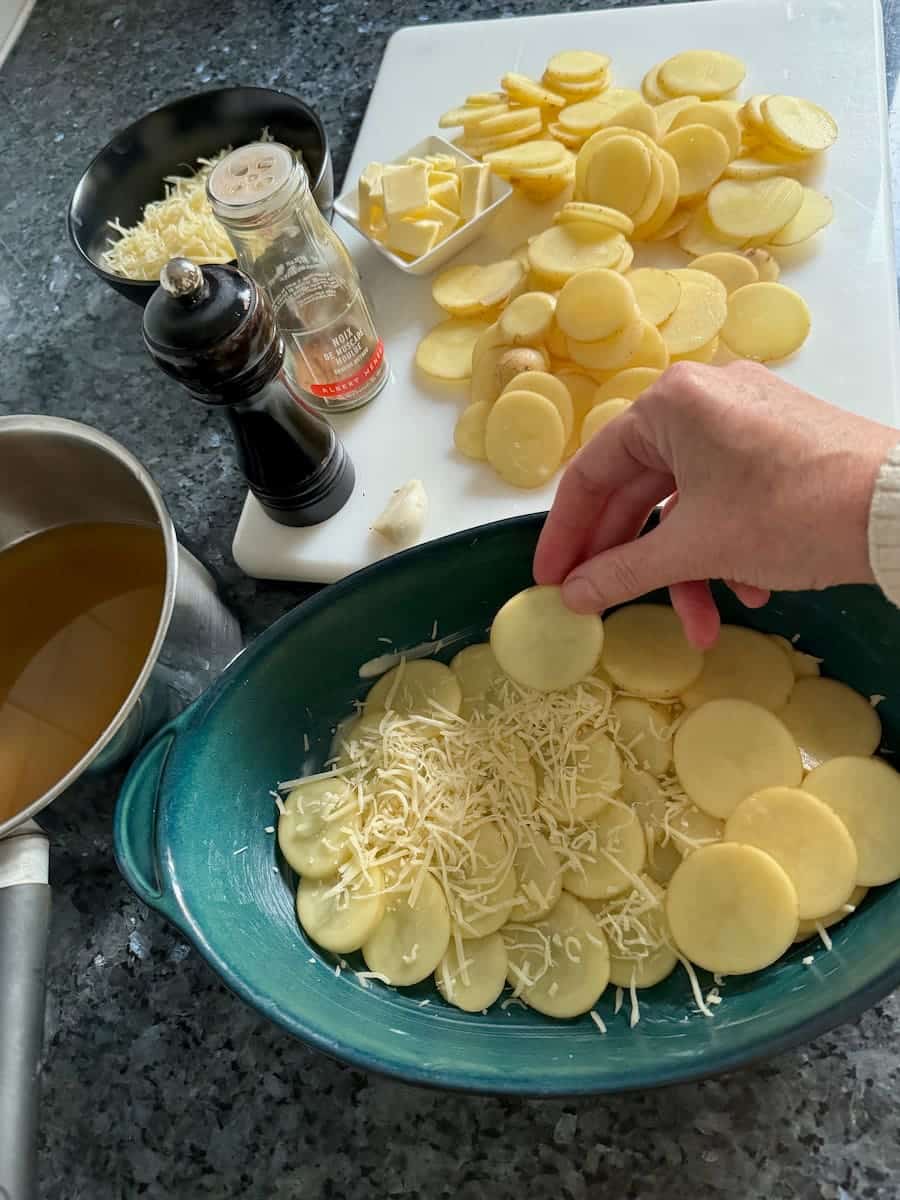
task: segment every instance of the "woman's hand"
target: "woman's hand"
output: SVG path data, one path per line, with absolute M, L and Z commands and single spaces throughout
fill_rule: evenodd
M 535 553 L 534 572 L 537 583 L 562 583 L 565 602 L 577 612 L 598 611 L 668 585 L 689 639 L 701 647 L 714 643 L 720 622 L 706 581 L 723 578 L 748 607 L 766 603 L 769 589 L 806 590 L 842 583 L 872 581 L 867 536 L 869 509 L 879 467 L 900 436 L 895 430 L 835 408 L 789 384 L 762 366 L 739 361 L 721 369 L 685 362 L 671 367 L 621 416 L 604 428 L 572 461 L 562 479 Z M 655 505 L 669 497 L 661 526 L 640 539 L 636 537 Z

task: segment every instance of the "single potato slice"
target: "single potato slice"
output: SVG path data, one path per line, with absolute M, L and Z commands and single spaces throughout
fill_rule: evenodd
M 618 210 L 631 217 L 640 210 L 650 186 L 653 159 L 649 150 L 633 133 L 622 133 L 595 146 L 588 162 L 581 199 Z M 586 153 L 586 148 L 579 153 Z
M 404 716 L 414 715 L 433 716 L 436 710 L 443 709 L 455 714 L 459 712 L 463 694 L 455 674 L 446 666 L 434 660 L 420 659 L 403 662 L 379 678 L 367 694 L 364 709 L 365 714 L 384 710 Z
M 630 889 L 633 885 L 633 877 L 644 869 L 647 847 L 643 828 L 634 811 L 618 804 L 608 806 L 589 821 L 586 832 L 591 836 L 592 843 L 578 865 L 568 868 L 563 874 L 563 886 L 566 891 L 581 898 L 596 900 L 609 899 Z
M 570 1018 L 589 1011 L 605 990 L 609 977 L 609 953 L 606 940 L 593 915 L 582 903 L 564 892 L 555 907 L 540 922 L 510 924 L 502 931 L 508 958 L 508 981 L 518 995 L 532 1008 L 550 1017 Z
M 700 124 L 708 124 L 724 137 L 728 145 L 730 159 L 736 158 L 741 150 L 742 138 L 741 126 L 736 113 L 719 107 L 715 104 L 699 102 L 686 107 L 676 114 L 669 124 L 668 129 L 673 132 L 687 125 Z
M 574 423 L 574 412 L 572 400 L 565 383 L 547 372 L 533 371 L 526 371 L 514 377 L 503 391 L 531 391 L 543 396 L 551 402 L 557 410 L 563 423 L 565 441 L 567 442 L 572 434 Z
M 762 117 L 766 131 L 776 142 L 787 150 L 806 155 L 828 150 L 837 138 L 838 131 L 836 121 L 826 110 L 807 100 L 783 95 L 772 95 L 763 100 L 761 106 Z
M 479 1013 L 488 1008 L 498 999 L 506 982 L 507 968 L 507 955 L 502 936 L 497 932 L 483 938 L 462 940 L 462 963 L 460 960 L 456 944 L 452 939 L 435 973 L 435 982 L 442 997 L 450 1004 L 466 1012 Z
M 434 972 L 446 953 L 450 939 L 451 929 L 449 912 L 442 888 L 430 875 L 426 875 L 413 904 L 411 890 L 388 894 L 383 918 L 362 944 L 362 953 L 369 970 L 384 976 L 394 987 L 410 986 L 426 978 Z
M 614 735 L 619 746 L 627 748 L 639 767 L 657 776 L 666 773 L 672 762 L 672 719 L 665 708 L 637 698 L 620 696 L 611 704 L 610 715 L 618 724 L 618 732 Z
M 804 780 L 803 787 L 831 807 L 847 828 L 856 846 L 858 857 L 857 883 L 864 886 L 875 886 L 893 882 L 900 877 L 900 775 L 881 759 L 848 756 L 834 758 L 811 771 Z
M 582 271 L 564 285 L 559 295 L 556 308 L 556 324 L 568 337 L 584 342 L 594 342 L 610 337 L 632 323 L 637 315 L 635 296 L 629 281 L 615 271 L 606 268 Z
M 459 715 L 468 721 L 477 712 L 484 711 L 498 699 L 498 694 L 506 677 L 496 660 L 489 643 L 477 643 L 463 649 L 451 659 L 450 668 L 460 683 L 462 698 Z
M 291 837 L 308 838 L 318 836 L 338 817 L 350 814 L 356 809 L 349 786 L 343 778 L 336 776 L 332 778 L 318 778 L 294 787 L 284 800 L 285 812 L 281 814 L 279 825 L 279 841 L 281 838 L 281 825 Z M 287 856 L 283 846 L 282 851 Z
M 539 832 L 528 830 L 529 841 L 520 845 L 515 857 L 515 871 L 518 882 L 518 892 L 512 910 L 510 919 L 517 921 L 532 921 L 542 919 L 558 901 L 562 888 L 562 872 L 559 857 L 545 837 Z
M 464 317 L 475 316 L 507 301 L 514 290 L 524 280 L 524 273 L 521 263 L 516 259 L 509 259 L 485 266 L 472 265 L 451 267 L 440 273 L 433 283 L 432 296 L 437 304 L 451 315 Z
M 874 754 L 881 740 L 881 723 L 876 711 L 864 697 L 846 685 L 830 678 L 809 677 L 798 679 L 779 715 L 812 765 L 817 765 L 830 759 L 843 756 L 869 756 Z
M 608 207 L 583 201 L 579 202 L 565 203 L 554 217 L 554 221 L 559 224 L 576 223 L 595 225 L 612 233 L 618 232 L 627 237 L 631 235 L 634 229 L 633 222 L 623 213 Z
M 649 988 L 669 976 L 677 964 L 678 956 L 674 949 L 665 911 L 665 892 L 651 875 L 645 873 L 641 878 L 642 889 L 634 888 L 626 894 L 608 901 L 585 901 L 606 935 L 610 953 L 610 983 L 620 988 Z M 650 892 L 653 902 L 646 896 Z
M 759 273 L 753 260 L 746 255 L 734 252 L 713 252 L 697 258 L 691 265 L 691 269 L 704 271 L 713 275 L 721 281 L 729 295 L 739 288 L 759 281 Z
M 659 68 L 658 79 L 662 89 L 671 96 L 695 95 L 702 100 L 716 99 L 732 91 L 742 83 L 747 70 L 741 60 L 722 52 L 710 50 L 688 50 L 675 55 L 664 62 Z
M 561 287 L 574 275 L 583 270 L 594 268 L 615 268 L 622 259 L 627 243 L 623 235 L 619 234 L 593 241 L 586 241 L 578 237 L 570 225 L 553 225 L 536 236 L 529 245 L 529 259 L 532 268 L 556 287 Z
M 577 364 L 591 370 L 600 370 L 605 371 L 622 369 L 629 364 L 641 345 L 643 339 L 646 323 L 638 314 L 629 324 L 609 337 L 599 340 L 584 342 L 568 337 L 567 346 L 571 360 Z
M 728 819 L 725 828 L 725 841 L 755 846 L 770 855 L 784 870 L 794 886 L 798 900 L 798 914 L 801 919 L 814 919 L 829 913 L 847 901 L 856 883 L 857 855 L 854 843 L 845 825 L 825 803 L 803 790 L 786 787 L 772 787 L 752 794 L 740 803 Z
M 337 954 L 346 954 L 358 949 L 370 938 L 382 920 L 386 909 L 386 897 L 383 891 L 384 882 L 381 869 L 369 866 L 366 877 L 360 874 L 349 889 L 349 898 L 336 889 L 337 881 L 335 877 L 319 880 L 302 878 L 297 892 L 296 909 L 300 923 L 307 935 L 325 949 Z
M 679 199 L 682 203 L 694 201 L 704 196 L 712 185 L 721 177 L 731 158 L 728 142 L 718 130 L 707 124 L 691 124 L 671 130 L 663 139 L 662 147 L 675 160 L 679 173 Z
M 609 56 L 591 51 L 579 50 L 570 50 L 557 53 L 550 58 L 546 67 L 547 72 L 568 85 L 575 84 L 588 83 L 604 76 L 610 64 Z
M 655 699 L 677 696 L 697 678 L 703 666 L 703 654 L 687 641 L 679 618 L 669 606 L 650 604 L 633 604 L 617 610 L 604 620 L 605 638 L 600 663 L 618 687 L 639 696 Z M 653 647 L 652 653 L 647 652 L 648 645 Z
M 487 459 L 498 474 L 510 485 L 525 489 L 540 487 L 549 480 L 559 467 L 566 442 L 563 421 L 554 405 L 544 396 L 532 391 L 510 391 L 502 394 L 491 409 L 485 426 L 485 451 Z
M 604 384 L 597 389 L 594 401 L 595 405 L 614 398 L 636 399 L 662 375 L 662 369 L 643 367 L 637 368 L 628 368 L 618 372 Z
M 781 176 L 748 182 L 734 179 L 720 181 L 711 189 L 707 198 L 707 207 L 711 224 L 720 235 L 745 243 L 754 239 L 769 239 L 786 226 L 798 213 L 803 202 L 804 188 L 797 180 Z
M 560 588 L 550 586 L 537 586 L 525 590 L 510 598 L 498 611 L 492 624 L 490 644 L 501 670 L 522 685 L 540 691 L 560 690 L 572 686 L 587 677 L 597 664 L 604 642 L 604 626 L 599 616 L 574 613 L 563 604 Z
M 485 432 L 487 421 L 492 406 L 486 399 L 471 404 L 461 412 L 454 430 L 454 442 L 456 449 L 465 456 L 478 461 L 486 461 Z
M 660 333 L 671 356 L 688 354 L 707 344 L 720 333 L 729 316 L 728 299 L 724 285 L 714 276 L 687 269 L 675 272 L 682 288 L 678 305 L 671 317 L 660 326 Z
M 475 343 L 488 327 L 487 322 L 480 320 L 466 320 L 450 319 L 437 325 L 420 341 L 416 351 L 416 362 L 420 369 L 431 376 L 446 380 L 461 380 L 469 378 L 472 373 L 472 360 Z
M 797 933 L 799 922 L 797 893 L 784 869 L 769 855 L 753 846 L 724 843 L 702 848 L 684 860 L 671 878 L 666 899 L 666 913 L 673 938 L 682 955 L 705 970 L 726 974 L 744 974 L 759 970 L 773 963 L 788 949 Z
M 343 795 L 332 781 L 327 781 L 332 797 L 316 810 L 315 802 L 305 803 L 313 784 L 293 790 L 285 802 L 286 812 L 280 816 L 278 824 L 278 841 L 281 852 L 292 869 L 306 879 L 323 879 L 333 876 L 341 865 L 351 857 L 353 840 L 358 833 L 359 820 L 352 797 L 347 789 Z M 305 835 L 301 832 L 304 827 L 315 830 Z M 306 814 L 297 806 L 302 803 Z
M 655 326 L 659 326 L 673 314 L 678 305 L 681 293 L 681 285 L 677 277 L 668 271 L 650 267 L 633 271 L 626 277 L 633 290 L 634 296 L 643 318 Z
M 556 297 L 547 293 L 536 291 L 525 293 L 513 299 L 501 315 L 499 322 L 501 336 L 512 346 L 536 346 L 543 343 L 552 325 L 556 306 Z
M 774 247 L 794 245 L 805 241 L 829 225 L 833 219 L 833 205 L 830 199 L 808 187 L 804 187 L 801 207 L 793 218 L 771 238 L 770 243 Z
M 668 93 L 664 90 L 659 82 L 658 75 L 661 64 L 657 64 L 644 75 L 641 85 L 641 92 L 647 102 L 655 106 L 661 105 L 668 101 Z
M 613 398 L 595 405 L 585 417 L 582 423 L 580 445 L 585 446 L 598 432 L 628 409 L 632 401 L 622 398 Z
M 501 78 L 501 85 L 511 101 L 524 105 L 537 105 L 544 109 L 560 109 L 565 107 L 566 102 L 565 98 L 534 80 L 524 75 L 517 73 L 508 73 Z
M 729 296 L 727 317 L 721 329 L 721 336 L 732 352 L 743 358 L 764 362 L 779 361 L 796 352 L 804 343 L 810 332 L 811 318 L 807 304 L 799 294 L 779 283 L 764 283 L 760 282 L 738 289 Z
M 793 670 L 782 651 L 764 634 L 741 627 L 726 625 L 721 628 L 716 644 L 705 652 L 703 669 L 697 680 L 683 692 L 681 698 L 687 709 L 696 708 L 710 700 L 725 698 L 744 699 L 777 713 L 784 706 L 794 686 Z
M 768 710 L 742 699 L 718 699 L 707 702 L 688 714 L 676 731 L 673 747 L 675 769 L 686 793 L 699 808 L 713 817 L 727 819 L 745 796 L 767 787 L 782 785 L 792 787 L 799 786 L 803 772 L 799 749 L 785 726 Z

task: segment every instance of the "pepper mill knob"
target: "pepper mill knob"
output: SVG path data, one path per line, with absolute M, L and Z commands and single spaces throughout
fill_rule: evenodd
M 160 283 L 166 293 L 177 299 L 186 300 L 197 296 L 204 287 L 204 277 L 200 267 L 191 260 L 184 257 L 174 257 L 167 262 L 160 272 Z

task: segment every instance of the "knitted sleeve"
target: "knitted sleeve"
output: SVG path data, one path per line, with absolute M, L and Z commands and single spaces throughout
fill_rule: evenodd
M 890 601 L 900 607 L 900 442 L 890 453 L 881 468 L 877 478 L 870 510 L 868 530 L 869 556 L 871 566 L 877 582 Z

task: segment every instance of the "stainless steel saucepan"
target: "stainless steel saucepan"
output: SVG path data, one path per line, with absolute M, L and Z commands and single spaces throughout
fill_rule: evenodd
M 155 483 L 137 460 L 114 440 L 77 422 L 38 416 L 0 416 L 0 551 L 46 530 L 73 523 L 106 521 L 159 528 L 165 543 L 167 584 L 154 643 L 121 709 L 84 757 L 43 795 L 7 821 L 0 821 L 0 1199 L 31 1200 L 37 1195 L 35 1151 L 38 1107 L 38 1070 L 44 1014 L 44 970 L 50 915 L 47 837 L 33 818 L 84 772 L 113 766 L 133 754 L 163 722 L 206 688 L 242 648 L 239 626 L 220 600 L 210 573 L 179 542 Z M 0 647 L 14 644 L 16 630 L 0 629 Z

